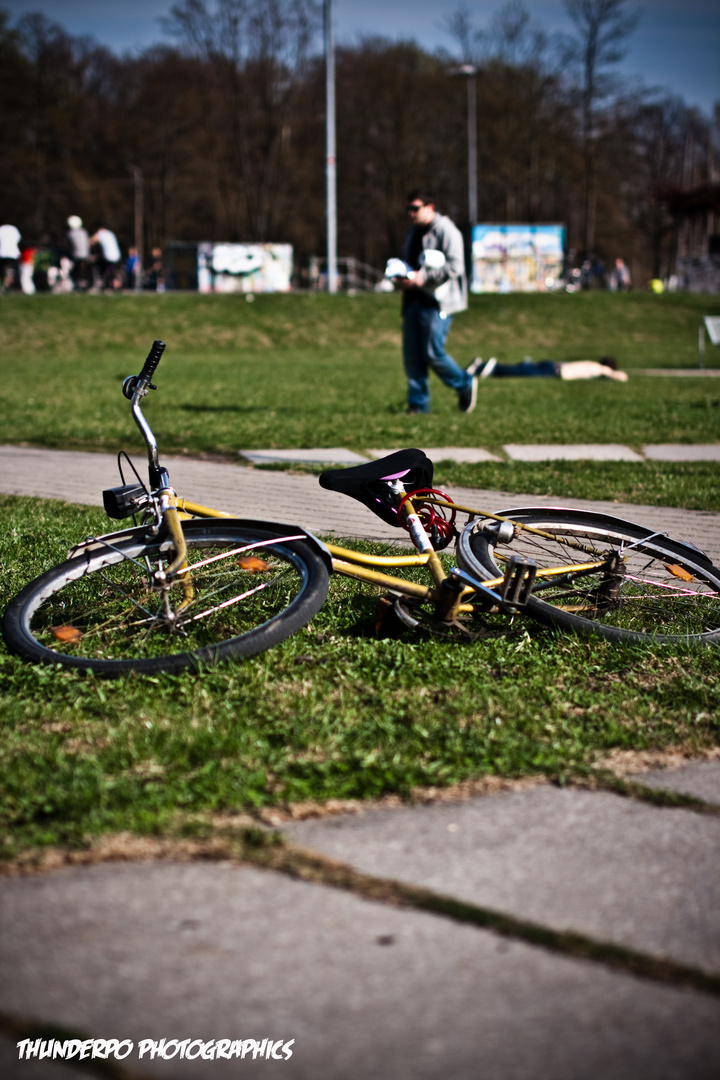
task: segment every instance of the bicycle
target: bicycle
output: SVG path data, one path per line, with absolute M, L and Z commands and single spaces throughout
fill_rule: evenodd
M 612 640 L 696 646 L 720 642 L 720 570 L 694 545 L 610 516 L 569 509 L 526 507 L 492 513 L 456 504 L 433 484 L 433 464 L 420 449 L 401 450 L 380 460 L 320 475 L 320 485 L 359 500 L 385 521 L 409 532 L 414 554 L 373 555 L 325 543 L 303 528 L 255 519 L 240 519 L 179 497 L 159 461 L 157 442 L 140 408 L 166 346 L 156 340 L 139 375 L 124 379 L 123 391 L 148 450 L 148 484 L 143 482 L 124 451 L 118 455 L 122 484 L 103 493 L 105 511 L 116 521 L 141 515 L 140 524 L 77 543 L 66 560 L 28 584 L 8 605 L 1 628 L 8 649 L 34 662 L 53 663 L 113 677 L 129 672 L 174 672 L 261 653 L 305 626 L 324 605 L 331 574 L 339 574 L 386 590 L 379 606 L 406 626 L 471 639 L 485 634 L 499 617 L 526 614 L 559 630 L 599 634 Z M 431 578 L 427 584 L 386 573 L 390 570 L 422 570 Z M 440 552 L 456 541 L 456 564 L 446 570 Z M 136 480 L 125 484 L 123 457 L 132 465 Z M 467 521 L 458 529 L 458 515 Z

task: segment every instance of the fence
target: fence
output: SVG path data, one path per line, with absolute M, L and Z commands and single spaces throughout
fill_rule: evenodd
M 338 288 L 345 292 L 374 291 L 384 276 L 383 272 L 353 257 L 341 257 L 337 259 L 338 271 Z M 308 262 L 307 273 L 307 284 L 302 279 L 305 274 L 301 274 L 301 285 L 306 285 L 310 290 L 323 291 L 327 290 L 327 260 L 316 256 L 311 256 Z

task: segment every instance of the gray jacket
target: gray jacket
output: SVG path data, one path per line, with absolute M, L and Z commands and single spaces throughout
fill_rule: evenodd
M 420 288 L 434 298 L 440 311 L 448 316 L 467 309 L 468 305 L 463 236 L 455 224 L 446 216 L 436 214 L 422 241 L 423 249 L 438 249 L 444 253 L 446 260 L 445 265 L 440 269 L 423 268 Z M 402 257 L 407 261 L 413 229 L 406 236 Z

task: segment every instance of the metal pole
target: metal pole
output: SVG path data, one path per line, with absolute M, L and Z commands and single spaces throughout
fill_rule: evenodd
M 142 170 L 138 167 L 131 164 L 127 166 L 133 175 L 134 185 L 134 225 L 135 245 L 138 262 L 138 266 L 135 278 L 135 291 L 142 291 L 143 251 L 144 213 L 144 179 Z
M 336 293 L 338 284 L 337 273 L 337 204 L 336 159 L 335 96 L 335 68 L 334 45 L 332 29 L 332 0 L 324 0 L 324 27 L 326 70 L 326 146 L 327 220 L 327 264 L 328 292 L 332 294 Z
M 478 220 L 478 210 L 477 187 L 478 183 L 477 168 L 477 110 L 476 77 L 475 71 L 467 77 L 467 112 L 468 134 L 468 206 L 469 222 L 471 226 L 476 224 Z

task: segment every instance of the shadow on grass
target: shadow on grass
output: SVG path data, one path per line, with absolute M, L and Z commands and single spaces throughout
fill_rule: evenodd
M 256 406 L 216 405 L 182 404 L 176 407 L 180 410 L 185 412 L 202 413 L 208 412 L 217 413 L 226 412 L 237 413 L 260 413 L 268 411 L 266 407 Z
M 415 627 L 410 626 L 401 619 L 392 603 L 382 595 L 357 594 L 341 600 L 334 605 L 334 617 L 339 627 L 338 632 L 347 639 L 364 640 L 393 640 L 415 642 L 431 640 L 441 644 L 469 645 L 476 641 L 501 638 L 516 639 L 522 636 L 525 631 L 532 631 L 534 637 L 539 633 L 549 637 L 553 632 L 529 620 L 518 620 L 513 624 L 507 616 L 481 615 L 463 619 L 464 630 L 451 627 L 445 629 L 438 623 L 434 628 L 421 622 Z

